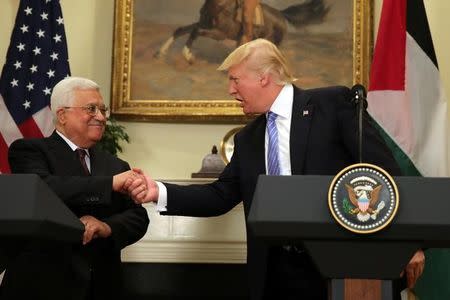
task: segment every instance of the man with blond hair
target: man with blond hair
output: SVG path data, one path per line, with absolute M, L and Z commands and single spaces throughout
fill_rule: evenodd
M 350 92 L 348 88 L 339 86 L 305 90 L 298 88 L 292 84 L 295 79 L 284 56 L 274 44 L 266 40 L 258 39 L 240 46 L 227 57 L 218 70 L 228 71 L 228 93 L 240 103 L 245 114 L 260 114 L 236 134 L 234 140 L 234 152 L 230 162 L 216 181 L 205 185 L 180 186 L 148 180 L 149 191 L 144 201 L 155 201 L 162 214 L 204 217 L 225 214 L 242 200 L 247 220 L 258 176 L 262 174 L 287 176 L 300 174 L 335 175 L 346 166 L 359 162 L 357 135 L 357 111 L 350 101 Z M 247 227 L 247 262 L 249 274 L 249 287 L 251 299 L 327 299 L 327 283 L 315 267 L 308 254 L 298 245 L 270 247 L 259 242 Z M 365 162 L 376 164 L 394 174 L 400 174 L 399 169 L 390 151 L 365 115 L 364 120 Z M 414 261 L 413 266 L 420 268 L 421 262 Z

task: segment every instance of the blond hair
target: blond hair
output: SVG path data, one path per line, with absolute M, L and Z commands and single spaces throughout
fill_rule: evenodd
M 248 67 L 260 74 L 270 73 L 275 76 L 275 83 L 282 85 L 293 82 L 296 80 L 288 66 L 287 60 L 277 47 L 269 41 L 264 39 L 256 39 L 240 46 L 233 51 L 222 63 L 217 70 L 224 71 L 235 65 L 239 64 L 245 61 L 248 62 Z

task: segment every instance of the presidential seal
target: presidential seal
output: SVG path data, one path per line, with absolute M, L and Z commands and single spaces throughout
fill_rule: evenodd
M 328 198 L 329 208 L 334 218 L 340 225 L 349 230 L 356 233 L 364 234 L 376 232 L 386 227 L 393 219 L 398 209 L 399 203 L 399 199 L 397 187 L 392 177 L 383 169 L 374 165 L 365 163 L 358 163 L 350 166 L 344 169 L 334 177 L 329 189 Z

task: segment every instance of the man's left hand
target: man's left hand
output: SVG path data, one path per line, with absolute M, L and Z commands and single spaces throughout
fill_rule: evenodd
M 405 269 L 401 274 L 402 277 L 406 271 L 407 282 L 407 286 L 408 288 L 412 288 L 415 286 L 416 282 L 423 272 L 425 264 L 425 256 L 423 250 L 418 250 L 414 255 L 408 264 Z
M 104 238 L 108 237 L 111 235 L 112 231 L 109 225 L 104 222 L 101 221 L 94 217 L 89 215 L 85 215 L 80 218 L 80 221 L 84 224 L 85 228 L 85 230 L 83 236 L 83 245 L 85 245 L 94 239 L 99 237 Z

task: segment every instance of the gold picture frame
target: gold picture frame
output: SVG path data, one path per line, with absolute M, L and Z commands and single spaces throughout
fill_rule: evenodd
M 111 106 L 113 117 L 124 120 L 159 122 L 230 123 L 243 123 L 250 119 L 243 114 L 238 102 L 226 95 L 227 81 L 226 74 L 212 73 L 235 45 L 229 41 L 217 41 L 201 37 L 190 50 L 197 51 L 196 57 L 197 61 L 190 62 L 182 58 L 181 49 L 185 40 L 170 41 L 170 34 L 176 26 L 186 25 L 188 16 L 195 22 L 204 0 L 151 0 L 115 0 L 114 51 L 113 61 Z M 331 10 L 341 3 L 351 7 L 348 17 L 344 15 L 338 22 L 349 22 L 351 29 L 340 33 L 344 38 L 331 34 L 322 39 L 337 43 L 329 49 L 322 46 L 317 34 L 308 27 L 298 31 L 295 36 L 309 37 L 311 41 L 310 45 L 320 45 L 304 49 L 300 47 L 291 49 L 281 44 L 281 50 L 296 56 L 298 60 L 303 59 L 304 64 L 298 68 L 308 75 L 299 76 L 299 86 L 306 88 L 324 85 L 344 84 L 348 86 L 356 83 L 367 84 L 373 43 L 373 0 L 323 0 Z M 162 59 L 160 52 L 170 42 L 174 45 Z M 314 30 L 320 32 L 320 26 L 324 27 L 328 23 L 326 15 L 323 25 L 311 25 Z M 299 0 L 261 0 L 262 4 L 267 1 L 291 3 Z M 172 13 L 164 16 L 164 10 L 172 2 Z M 311 73 L 328 63 L 328 69 L 318 70 L 319 76 Z M 316 54 L 316 63 L 309 67 L 314 59 L 306 57 L 311 53 Z M 174 8 L 178 5 L 186 5 L 181 13 Z M 196 16 L 189 16 L 188 9 L 197 11 Z M 295 35 L 287 33 L 286 44 L 289 45 L 289 37 Z M 347 57 L 339 58 L 340 49 Z M 342 74 L 335 73 L 338 68 Z M 190 86 L 193 81 L 198 85 Z M 172 23 L 167 24 L 166 19 Z M 211 86 L 210 90 L 205 89 Z M 327 25 L 332 28 L 332 24 Z

